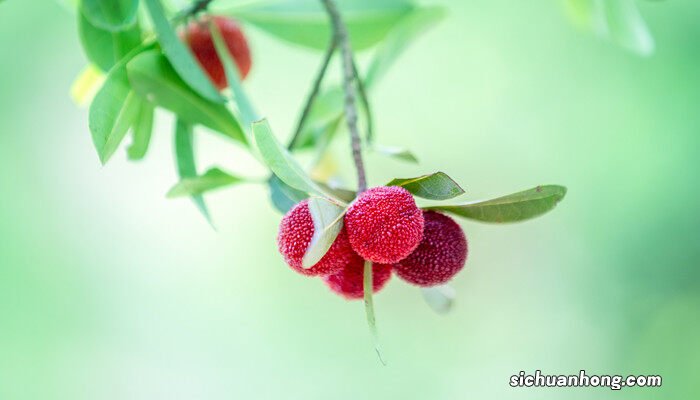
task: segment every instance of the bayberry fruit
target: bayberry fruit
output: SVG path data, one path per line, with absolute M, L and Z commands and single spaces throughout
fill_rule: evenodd
M 188 25 L 183 36 L 186 42 L 201 66 L 205 71 L 214 85 L 220 90 L 227 87 L 227 81 L 223 65 L 216 50 L 209 27 L 209 18 L 204 18 L 193 22 Z M 218 28 L 239 70 L 241 80 L 245 79 L 249 72 L 252 64 L 250 51 L 245 37 L 237 22 L 231 19 L 219 16 L 211 18 Z
M 404 188 L 393 186 L 389 187 L 376 187 L 368 190 L 359 195 L 349 208 L 344 219 L 349 239 L 353 249 L 362 257 L 373 262 L 383 264 L 393 264 L 408 256 L 418 245 L 422 239 L 424 222 L 422 212 L 417 206 L 411 194 Z
M 308 200 L 304 200 L 292 208 L 283 218 L 280 224 L 277 240 L 279 250 L 288 265 L 296 271 L 304 275 L 313 276 L 319 275 L 323 276 L 334 273 L 339 271 L 357 256 L 351 248 L 345 229 L 343 228 L 327 252 L 320 261 L 310 268 L 306 269 L 302 267 L 302 260 L 308 248 L 314 233 L 314 223 L 308 205 Z
M 344 297 L 349 300 L 360 299 L 364 297 L 364 261 L 361 257 L 357 256 L 341 271 L 323 278 L 326 285 L 334 292 Z M 391 265 L 381 264 L 373 264 L 372 268 L 373 288 L 373 293 L 380 291 L 387 283 L 391 276 L 392 269 Z
M 415 285 L 425 287 L 433 286 L 445 283 L 451 279 L 463 268 L 467 258 L 468 246 L 465 234 L 459 225 L 451 217 L 432 211 L 424 211 L 425 224 L 423 238 L 418 247 L 407 257 L 394 265 L 394 269 L 397 275 L 404 280 Z

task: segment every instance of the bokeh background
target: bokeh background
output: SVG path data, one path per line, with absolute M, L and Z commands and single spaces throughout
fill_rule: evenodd
M 245 185 L 207 196 L 218 230 L 212 230 L 188 200 L 166 200 L 164 194 L 177 179 L 171 152 L 171 117 L 161 112 L 151 151 L 144 162 L 128 164 L 123 150 L 105 167 L 101 167 L 90 140 L 86 110 L 74 106 L 67 92 L 84 63 L 72 14 L 54 1 L 7 1 L 0 8 L 0 399 L 18 399 L 424 399 L 508 398 L 519 399 L 694 398 L 700 395 L 697 374 L 700 369 L 700 275 L 698 155 L 700 145 L 700 3 L 696 1 L 639 2 L 658 48 L 650 58 L 639 57 L 572 26 L 560 4 L 549 0 L 429 1 L 449 8 L 450 16 L 414 44 L 376 89 L 372 97 L 381 144 L 408 146 L 422 159 L 420 167 L 368 154 L 371 184 L 443 169 L 467 189 L 466 200 L 498 196 L 549 182 L 568 186 L 568 196 L 551 214 L 525 223 L 501 226 L 462 222 L 471 244 L 467 267 L 453 282 L 459 297 L 451 315 L 437 316 L 423 302 L 419 291 L 395 279 L 376 299 L 380 337 L 388 367 L 380 366 L 372 349 L 362 303 L 337 299 L 318 280 L 303 278 L 285 267 L 276 250 L 275 235 L 280 216 L 269 204 L 264 186 Z M 259 108 L 268 116 L 280 137 L 291 130 L 319 60 L 317 53 L 284 44 L 251 27 L 247 29 L 256 61 L 248 87 Z M 600 388 L 543 389 L 509 388 L 509 376 L 538 369 L 551 374 L 573 374 L 584 368 L 590 374 L 661 374 L 664 387 L 615 390 Z M 211 134 L 198 134 L 200 167 L 216 164 L 247 174 L 253 165 L 238 150 Z M 337 151 L 342 171 L 349 154 Z

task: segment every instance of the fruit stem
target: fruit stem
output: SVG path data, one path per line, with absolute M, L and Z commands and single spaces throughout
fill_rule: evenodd
M 337 7 L 334 0 L 321 0 L 329 15 L 333 32 L 334 40 L 339 43 L 342 57 L 343 80 L 343 84 L 345 95 L 345 107 L 344 114 L 351 137 L 351 144 L 354 161 L 356 167 L 358 179 L 358 194 L 364 192 L 367 188 L 366 175 L 362 155 L 361 141 L 357 125 L 357 112 L 355 104 L 355 100 L 356 96 L 354 83 L 356 75 L 354 66 L 353 55 L 348 32 Z
M 363 281 L 364 301 L 367 321 L 374 344 L 375 350 L 381 363 L 386 366 L 386 364 L 382 357 L 379 344 L 373 301 L 373 284 L 372 261 L 364 260 Z
M 324 59 L 314 81 L 311 92 L 309 94 L 295 132 L 287 147 L 290 151 L 295 147 L 302 130 L 320 90 L 321 85 L 333 55 L 334 54 L 338 44 L 334 34 L 325 53 Z

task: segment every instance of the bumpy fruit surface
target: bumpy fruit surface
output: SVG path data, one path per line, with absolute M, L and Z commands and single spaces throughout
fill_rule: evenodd
M 209 28 L 209 18 L 203 18 L 189 24 L 183 36 L 199 63 L 216 87 L 220 90 L 228 86 L 223 65 L 217 53 Z M 228 18 L 217 16 L 212 18 L 221 33 L 230 53 L 238 67 L 241 79 L 245 79 L 249 72 L 252 64 L 250 51 L 245 37 L 237 22 Z
M 352 248 L 362 257 L 373 262 L 383 264 L 393 264 L 408 256 L 418 245 L 422 239 L 424 222 L 422 212 L 417 206 L 411 194 L 402 187 L 376 187 L 361 193 L 349 208 L 344 220 Z
M 349 300 L 360 299 L 364 297 L 364 288 L 363 284 L 364 274 L 364 260 L 357 255 L 348 265 L 339 272 L 325 277 L 324 281 L 331 290 Z M 373 274 L 373 293 L 380 291 L 390 279 L 392 271 L 392 266 L 383 264 L 373 264 L 372 268 Z
M 423 238 L 416 250 L 405 259 L 394 265 L 394 270 L 399 277 L 408 282 L 419 286 L 428 287 L 445 283 L 455 276 L 464 266 L 468 251 L 468 246 L 465 234 L 459 225 L 451 217 L 432 211 L 424 211 L 425 226 Z
M 277 240 L 279 250 L 288 265 L 296 271 L 304 275 L 313 276 L 319 275 L 323 276 L 337 272 L 357 257 L 351 247 L 344 227 L 330 248 L 320 261 L 310 268 L 306 269 L 302 267 L 302 260 L 308 248 L 314 233 L 314 223 L 308 205 L 308 201 L 304 200 L 291 209 L 283 218 L 280 224 Z

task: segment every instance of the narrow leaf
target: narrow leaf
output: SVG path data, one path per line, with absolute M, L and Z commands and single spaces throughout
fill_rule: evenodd
M 243 21 L 250 23 L 272 35 L 280 39 L 296 44 L 324 51 L 329 41 L 331 32 L 327 15 L 319 0 L 278 0 L 263 2 L 251 2 L 230 10 L 228 13 Z M 355 0 L 339 2 L 339 7 L 352 39 L 353 49 L 357 51 L 365 49 L 374 45 L 383 39 L 392 28 L 414 8 L 410 1 L 403 0 Z
M 193 129 L 192 125 L 182 120 L 178 119 L 176 123 L 175 132 L 175 151 L 178 174 L 181 179 L 191 178 L 197 176 L 193 142 Z M 191 197 L 196 206 L 211 225 L 212 221 L 204 199 L 201 195 L 193 195 Z
M 75 80 L 71 86 L 70 93 L 72 99 L 76 105 L 83 107 L 89 104 L 106 79 L 105 74 L 93 64 L 88 64 Z
M 308 194 L 293 188 L 281 181 L 276 175 L 272 175 L 268 182 L 268 185 L 270 189 L 270 197 L 273 204 L 281 213 L 285 214 L 295 205 L 304 199 L 308 198 Z
M 167 194 L 168 199 L 190 195 L 199 195 L 214 190 L 233 185 L 245 181 L 241 178 L 230 174 L 218 168 L 213 168 L 208 170 L 205 174 L 193 177 L 183 179 L 169 190 Z
M 404 148 L 389 146 L 382 146 L 376 144 L 372 146 L 372 150 L 379 154 L 416 164 L 418 163 L 417 157 L 410 151 Z
M 441 285 L 439 286 L 420 288 L 425 301 L 432 310 L 439 314 L 446 314 L 451 310 L 456 296 L 455 290 L 450 285 Z
M 265 163 L 281 181 L 298 190 L 308 193 L 312 193 L 324 197 L 326 196 L 322 189 L 310 178 L 288 152 L 277 140 L 273 134 L 267 120 L 263 120 L 253 123 L 252 130 L 256 141 L 257 147 Z
M 154 111 L 154 106 L 146 101 L 142 101 L 138 115 L 133 125 L 133 140 L 131 145 L 128 149 L 128 158 L 132 160 L 140 160 L 144 158 L 149 146 L 153 127 Z
M 387 186 L 401 186 L 416 196 L 433 200 L 447 200 L 464 194 L 464 190 L 453 180 L 446 174 L 442 172 L 435 173 L 414 178 L 400 179 L 402 178 L 395 179 L 388 183 Z
M 328 251 L 343 227 L 343 216 L 345 212 L 345 208 L 333 202 L 323 198 L 313 197 L 309 201 L 308 205 L 314 226 L 314 233 L 302 261 L 303 268 L 310 268 L 320 261 Z
M 159 41 L 166 56 L 179 76 L 193 89 L 203 97 L 214 102 L 222 103 L 224 99 L 216 89 L 211 82 L 195 59 L 191 52 L 179 38 L 165 15 L 163 7 L 160 0 L 144 0 L 150 15 Z
M 546 185 L 491 200 L 470 203 L 459 205 L 438 206 L 428 207 L 426 209 L 443 211 L 452 213 L 467 218 L 486 222 L 501 223 L 522 221 L 539 216 L 553 209 L 558 202 L 562 200 L 566 193 L 566 187 L 554 185 Z
M 321 187 L 325 192 L 333 195 L 333 197 L 341 200 L 344 202 L 348 203 L 353 201 L 357 195 L 355 191 L 350 190 L 334 186 L 318 181 L 314 181 L 317 185 Z
M 386 364 L 382 357 L 376 324 L 376 320 L 373 301 L 373 275 L 372 262 L 365 260 L 364 264 L 363 277 L 364 300 L 367 322 L 377 355 L 381 363 L 386 366 Z
M 81 0 L 81 10 L 92 24 L 98 28 L 114 32 L 124 30 L 134 25 L 136 22 L 139 0 Z
M 203 125 L 242 143 L 246 143 L 245 137 L 239 123 L 224 105 L 210 101 L 198 95 L 179 78 L 166 58 L 157 51 L 149 51 L 139 55 L 127 64 L 128 77 L 135 91 L 150 102 L 174 112 L 180 118 L 190 123 Z
M 77 13 L 79 34 L 82 46 L 88 59 L 103 71 L 108 71 L 120 60 L 135 48 L 141 44 L 141 33 L 137 24 L 127 30 L 118 32 L 110 32 L 99 28 L 91 24 L 89 20 L 81 12 Z

